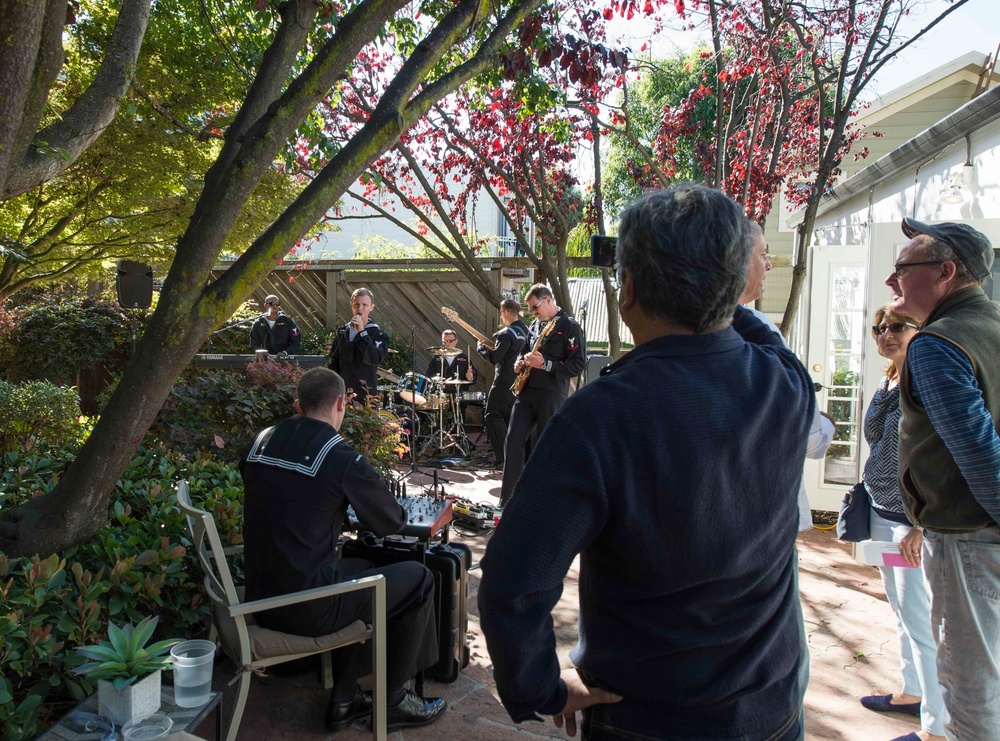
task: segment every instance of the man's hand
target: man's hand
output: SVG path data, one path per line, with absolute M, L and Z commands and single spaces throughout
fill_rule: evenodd
M 474 369 L 470 366 L 467 370 L 465 376 L 466 374 L 466 380 L 471 381 L 473 381 L 475 377 Z
M 553 716 L 554 724 L 561 729 L 564 723 L 567 735 L 571 737 L 576 736 L 576 712 L 597 704 L 606 704 L 619 702 L 624 698 L 601 688 L 590 688 L 582 680 L 576 668 L 572 667 L 563 670 L 560 677 L 566 684 L 568 692 L 566 704 L 560 713 Z
M 355 330 L 355 331 L 360 332 L 364 329 L 364 325 L 360 314 L 356 314 L 351 318 L 351 323 Z
M 924 538 L 922 529 L 914 526 L 910 531 L 899 543 L 901 555 L 907 563 L 914 567 L 919 567 L 921 564 L 921 551 Z
M 522 372 L 525 366 L 525 362 L 524 359 L 519 359 L 515 361 L 513 368 L 515 372 L 518 373 Z
M 524 361 L 529 367 L 537 369 L 542 367 L 545 361 L 544 357 L 539 351 L 533 351 L 524 357 Z

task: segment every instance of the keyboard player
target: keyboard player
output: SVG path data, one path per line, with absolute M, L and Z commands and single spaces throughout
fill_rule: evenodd
M 298 354 L 301 343 L 301 333 L 293 320 L 281 311 L 280 300 L 276 295 L 271 294 L 266 297 L 264 303 L 264 312 L 254 323 L 251 327 L 249 338 L 250 351 L 254 353 L 266 350 L 268 354 L 281 356 Z

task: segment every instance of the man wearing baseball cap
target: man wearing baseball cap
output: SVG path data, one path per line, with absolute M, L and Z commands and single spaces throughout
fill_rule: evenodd
M 988 299 L 980 285 L 990 273 L 994 257 L 992 245 L 983 234 L 963 223 L 926 224 L 906 218 L 901 228 L 910 241 L 904 246 L 886 283 L 892 290 L 892 309 L 919 319 L 924 326 L 910 343 L 900 378 L 899 481 L 907 517 L 917 526 L 899 545 L 904 559 L 922 566 L 932 594 L 932 625 L 938 647 L 938 672 L 948 715 L 945 730 L 948 739 L 996 739 L 1000 723 L 1000 454 L 1000 307 Z M 913 741 L 923 737 L 914 733 L 899 738 Z
M 264 301 L 264 312 L 253 324 L 250 331 L 250 346 L 251 352 L 265 350 L 272 355 L 293 355 L 298 353 L 301 345 L 301 334 L 294 321 L 280 310 L 280 300 L 277 295 L 267 295 Z

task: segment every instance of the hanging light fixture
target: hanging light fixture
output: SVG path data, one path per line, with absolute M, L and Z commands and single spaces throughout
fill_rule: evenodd
M 962 191 L 964 176 L 960 174 L 955 176 L 951 179 L 950 184 L 943 189 L 937 200 L 937 204 L 960 204 L 964 202 L 965 197 Z

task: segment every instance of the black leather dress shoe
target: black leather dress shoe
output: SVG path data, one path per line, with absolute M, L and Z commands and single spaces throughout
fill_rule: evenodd
M 437 720 L 447 709 L 447 703 L 442 698 L 423 698 L 410 690 L 405 690 L 404 697 L 398 705 L 387 709 L 387 731 L 394 731 L 400 728 L 422 726 Z
M 347 703 L 337 703 L 331 698 L 326 711 L 326 726 L 329 731 L 339 732 L 349 727 L 355 720 L 364 719 L 371 719 L 373 706 L 372 694 L 357 688 L 354 697 Z

